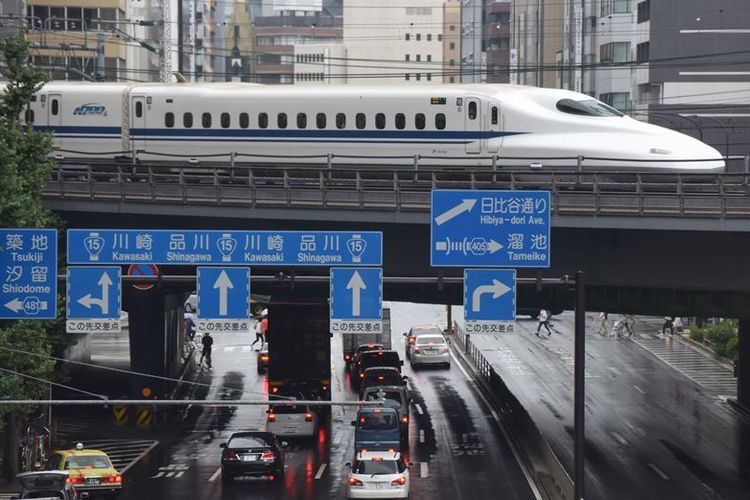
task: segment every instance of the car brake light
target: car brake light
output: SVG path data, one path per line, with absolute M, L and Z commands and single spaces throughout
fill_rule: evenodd
M 79 484 L 83 483 L 83 478 L 81 477 L 67 477 L 65 481 L 66 483 L 71 484 Z
M 404 416 L 401 418 L 401 422 L 404 424 L 408 424 L 408 416 Z
M 272 413 L 270 413 L 267 418 L 268 422 L 276 422 L 276 415 Z
M 364 377 L 364 373 L 360 373 L 360 378 L 363 379 Z
M 313 421 L 313 417 L 312 413 L 306 413 L 305 416 L 305 421 L 307 422 L 311 422 Z
M 354 486 L 363 486 L 363 482 L 360 480 L 352 476 L 349 476 L 349 485 Z
M 401 486 L 405 484 L 406 480 L 406 478 L 402 476 L 392 481 L 391 484 L 393 486 Z
M 261 361 L 267 361 L 269 360 L 269 356 L 267 355 L 261 355 L 260 357 Z
M 279 392 L 279 388 L 277 387 L 273 387 L 272 389 L 272 393 L 274 393 L 274 394 Z
M 377 379 L 381 381 L 384 380 L 385 377 L 383 376 L 378 376 Z
M 346 355 L 345 356 L 345 360 L 347 361 L 351 360 L 351 356 L 348 354 Z
M 234 452 L 232 452 L 228 451 L 224 453 L 223 459 L 229 461 L 238 461 L 239 459 L 238 455 Z
M 104 482 L 109 483 L 119 483 L 123 480 L 122 479 L 120 475 L 111 475 L 113 476 L 108 476 L 104 478 Z
M 263 452 L 260 458 L 262 459 L 260 460 L 272 460 L 275 458 L 275 454 L 272 452 Z
M 328 391 L 328 387 L 327 385 L 323 385 L 322 388 L 323 391 L 326 392 Z

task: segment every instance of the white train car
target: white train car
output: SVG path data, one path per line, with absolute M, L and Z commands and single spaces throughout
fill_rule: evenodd
M 466 166 L 490 166 L 496 155 L 498 165 L 527 167 L 534 163 L 549 166 L 576 166 L 576 157 L 585 156 L 588 168 L 652 171 L 722 172 L 726 164 L 717 150 L 689 136 L 632 119 L 590 97 L 570 91 L 507 85 L 438 85 L 427 87 L 394 86 L 382 87 L 350 86 L 323 86 L 319 87 L 269 86 L 237 83 L 115 84 L 53 82 L 44 86 L 26 114 L 36 128 L 54 133 L 59 156 L 74 157 L 96 154 L 128 155 L 137 149 L 139 159 L 174 160 L 237 152 L 242 160 L 262 160 L 267 163 L 322 162 L 311 158 L 331 154 L 339 158 L 336 163 L 363 164 L 410 164 L 417 154 L 421 165 Z

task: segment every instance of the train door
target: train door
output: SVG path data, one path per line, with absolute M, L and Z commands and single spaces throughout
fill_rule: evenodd
M 132 150 L 147 150 L 146 130 L 147 131 L 146 111 L 147 105 L 147 98 L 142 95 L 134 95 L 131 97 L 130 116 L 131 116 L 130 135 L 132 143 Z
M 465 130 L 468 141 L 465 146 L 466 153 L 472 153 L 477 154 L 481 152 L 481 147 L 482 141 L 481 136 L 482 126 L 480 100 L 476 98 L 466 98 L 465 107 Z
M 487 147 L 488 153 L 499 153 L 501 148 L 502 140 L 500 133 L 501 129 L 500 112 L 500 107 L 498 103 L 494 102 L 490 102 L 488 107 L 487 120 L 487 129 L 489 132 L 487 142 Z
M 62 103 L 61 94 L 49 94 L 47 97 L 47 123 L 48 131 L 52 132 L 55 137 L 55 143 L 57 148 L 63 148 L 62 129 L 61 131 L 62 123 Z

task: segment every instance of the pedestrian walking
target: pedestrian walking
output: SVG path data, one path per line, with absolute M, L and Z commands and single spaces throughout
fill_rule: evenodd
M 255 329 L 256 337 L 254 341 L 251 345 L 253 348 L 258 341 L 262 342 L 261 343 L 260 348 L 261 350 L 265 344 L 265 335 L 267 330 L 268 324 L 268 319 L 267 317 L 268 313 L 268 309 L 264 309 L 260 314 L 260 318 L 256 324 Z
M 634 328 L 635 320 L 633 314 L 624 314 L 622 318 L 624 328 L 627 331 L 628 337 L 632 337 L 634 332 Z
M 212 355 L 212 348 L 214 341 L 210 334 L 210 332 L 206 332 L 202 339 L 202 349 L 201 356 L 199 362 L 199 366 L 203 361 L 205 357 L 208 368 L 211 368 L 212 362 L 211 353 Z
M 600 335 L 605 335 L 608 329 L 608 312 L 600 312 L 597 318 L 596 323 L 597 326 L 596 333 Z
M 539 333 L 543 325 L 545 327 L 548 333 L 547 334 L 549 337 L 551 334 L 549 323 L 549 313 L 545 309 L 541 309 L 538 318 L 539 324 L 535 335 L 539 336 Z
M 675 318 L 673 317 L 666 317 L 665 315 L 665 321 L 662 327 L 662 335 L 666 335 L 666 330 L 668 327 L 670 331 L 670 335 L 674 335 L 674 327 L 673 323 Z

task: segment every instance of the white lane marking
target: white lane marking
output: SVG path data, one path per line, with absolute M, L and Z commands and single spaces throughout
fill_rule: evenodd
M 247 345 L 242 347 L 242 352 L 244 353 L 253 351 L 252 346 Z
M 165 472 L 161 471 L 155 475 L 150 478 L 153 479 L 159 478 L 165 475 Z
M 649 467 L 664 480 L 669 480 L 669 477 L 655 465 L 652 463 L 648 463 L 647 466 Z
M 489 409 L 497 425 L 509 446 L 536 500 L 543 500 L 542 495 L 533 479 L 531 474 L 520 457 L 520 454 L 511 440 L 498 414 L 479 388 L 476 383 L 463 366 L 453 351 L 449 352 L 455 363 L 468 381 L 472 382 L 475 386 L 475 392 L 483 402 L 485 406 Z
M 322 463 L 319 468 L 316 474 L 315 473 L 314 479 L 318 480 L 321 479 L 322 476 L 327 466 L 327 463 Z
M 230 353 L 234 351 L 236 347 L 237 346 L 228 346 L 223 348 L 224 352 L 230 352 Z
M 632 386 L 636 389 L 636 390 L 642 394 L 645 394 L 645 390 L 644 392 L 639 386 L 635 385 Z
M 611 435 L 619 442 L 623 445 L 627 445 L 628 444 L 627 442 L 621 435 L 616 432 L 611 432 Z
M 429 476 L 428 464 L 425 462 L 420 462 L 420 477 L 425 478 Z
M 424 443 L 425 441 L 425 432 L 424 430 L 420 430 L 419 433 L 419 441 L 420 443 Z
M 174 476 L 175 478 L 179 478 L 183 476 L 184 472 L 185 471 L 178 471 L 180 472 L 176 472 Z
M 208 480 L 208 482 L 212 482 L 216 480 L 219 476 L 221 473 L 221 468 L 219 467 L 210 477 Z
M 417 411 L 420 415 L 424 415 L 424 412 L 420 404 L 418 403 L 417 403 L 414 405 L 417 410 Z
M 124 468 L 120 472 L 121 475 L 124 475 L 126 471 L 127 471 L 158 445 L 160 441 L 153 441 L 153 443 Z

